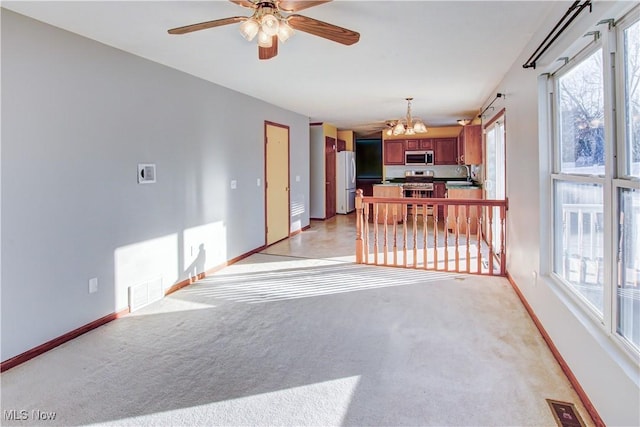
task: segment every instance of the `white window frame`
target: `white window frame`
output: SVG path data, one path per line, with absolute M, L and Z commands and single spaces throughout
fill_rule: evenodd
M 624 73 L 624 58 L 622 52 L 618 55 L 617 46 L 622 50 L 624 30 L 640 19 L 640 6 L 637 6 L 609 28 L 605 25 L 598 26 L 599 37 L 597 37 L 563 65 L 548 74 L 547 95 L 544 100 L 547 106 L 547 116 L 551 146 L 549 163 L 550 169 L 549 190 L 549 220 L 551 225 L 547 241 L 550 249 L 547 261 L 549 275 L 559 290 L 568 297 L 570 302 L 590 319 L 594 324 L 599 325 L 617 346 L 621 348 L 637 362 L 640 358 L 640 350 L 633 345 L 617 332 L 617 258 L 616 243 L 619 237 L 618 221 L 616 217 L 620 210 L 618 193 L 620 188 L 640 189 L 640 179 L 626 175 L 626 137 L 625 116 L 622 112 L 616 116 L 615 111 L 625 112 Z M 555 228 L 555 182 L 601 184 L 603 192 L 603 219 L 605 226 L 603 254 L 604 258 L 603 309 L 602 315 L 580 294 L 571 288 L 569 284 L 555 272 L 555 256 L 556 248 L 554 232 Z M 557 105 L 558 99 L 558 88 L 557 79 L 600 48 L 602 49 L 602 58 L 604 94 L 605 146 L 605 174 L 596 176 L 585 174 L 561 172 L 560 140 Z
M 607 178 L 611 172 L 610 160 L 613 156 L 611 133 L 612 127 L 610 118 L 606 112 L 612 107 L 607 98 L 607 82 L 609 75 L 607 68 L 608 62 L 606 52 L 609 39 L 606 35 L 599 37 L 588 45 L 573 57 L 563 66 L 552 74 L 552 111 L 551 118 L 553 141 L 553 157 L 550 192 L 551 200 L 551 233 L 553 234 L 556 227 L 555 218 L 555 183 L 564 182 L 580 184 L 597 184 L 603 187 L 603 211 L 605 224 L 609 224 L 606 218 L 606 211 L 605 206 L 610 206 L 610 191 L 607 191 Z M 602 50 L 603 82 L 604 87 L 605 133 L 605 159 L 605 176 L 561 172 L 561 165 L 560 128 L 558 124 L 558 79 L 573 69 L 573 67 L 592 55 L 598 50 Z M 604 259 L 603 310 L 602 314 L 591 305 L 584 296 L 574 291 L 569 283 L 555 272 L 556 254 L 555 236 L 551 236 L 550 242 L 551 246 L 550 276 L 591 319 L 602 326 L 607 326 L 607 319 L 611 317 L 611 308 L 610 273 L 611 253 L 607 249 L 610 245 L 611 233 L 605 233 L 604 240 Z

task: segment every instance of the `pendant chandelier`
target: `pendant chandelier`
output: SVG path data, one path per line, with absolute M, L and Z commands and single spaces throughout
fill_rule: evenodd
M 407 113 L 405 119 L 400 119 L 391 127 L 386 131 L 386 136 L 410 135 L 408 136 L 418 134 L 427 133 L 428 131 L 424 123 L 419 119 L 413 119 L 411 113 L 411 101 L 413 100 L 412 96 L 407 98 L 405 98 L 408 104 L 407 107 Z

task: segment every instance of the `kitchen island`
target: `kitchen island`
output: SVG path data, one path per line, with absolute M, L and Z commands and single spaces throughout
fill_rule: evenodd
M 373 197 L 390 198 L 403 198 L 403 188 L 401 183 L 382 183 L 373 185 Z M 387 224 L 393 224 L 393 218 L 394 206 L 396 210 L 396 222 L 402 222 L 402 204 L 381 204 L 378 211 L 378 224 L 384 224 L 386 214 Z

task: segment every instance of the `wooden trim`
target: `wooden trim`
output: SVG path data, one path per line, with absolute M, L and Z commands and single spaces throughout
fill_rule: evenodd
M 488 122 L 483 125 L 483 129 L 485 129 L 505 115 L 506 108 L 503 108 L 493 116 Z
M 0 372 L 3 372 L 25 362 L 50 350 L 64 343 L 74 339 L 90 331 L 125 315 L 129 313 L 129 309 L 128 308 L 118 312 L 109 314 L 103 317 L 78 328 L 51 340 L 0 363 Z
M 290 233 L 289 237 L 292 237 L 305 231 L 311 228 L 311 225 L 308 225 L 304 227 L 295 231 Z
M 0 372 L 3 372 L 27 361 L 79 336 L 125 315 L 129 314 L 129 309 L 127 308 L 118 312 L 112 313 L 60 336 L 0 363 Z M 196 280 L 200 280 L 207 276 L 254 254 L 266 248 L 266 246 L 262 246 L 232 259 L 208 270 L 204 273 L 200 273 L 196 276 Z M 196 282 L 192 279 L 186 279 L 165 290 L 165 296 L 173 293 L 182 288 Z
M 512 276 L 507 272 L 506 276 L 511 285 L 536 326 L 553 355 L 559 364 L 562 370 L 573 387 L 596 427 L 606 427 L 605 423 L 599 415 L 595 407 L 591 401 L 557 348 L 537 317 L 535 313 L 519 289 Z

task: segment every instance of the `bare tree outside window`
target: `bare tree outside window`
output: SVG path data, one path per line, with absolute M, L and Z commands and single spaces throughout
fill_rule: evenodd
M 604 175 L 605 155 L 604 122 L 604 96 L 602 62 L 602 51 L 598 50 L 592 54 L 559 79 L 560 132 L 561 150 L 561 172 L 597 175 Z
M 628 149 L 627 173 L 632 176 L 640 177 L 640 22 L 636 22 L 625 30 L 624 34 L 625 78 L 626 142 Z

